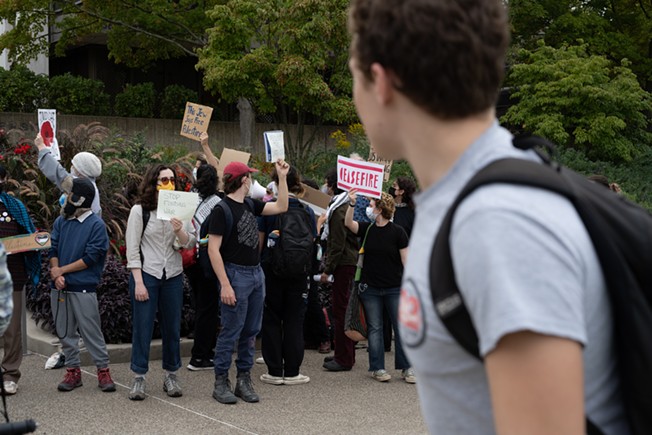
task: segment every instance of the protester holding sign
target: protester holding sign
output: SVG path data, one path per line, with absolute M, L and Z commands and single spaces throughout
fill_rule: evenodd
M 88 152 L 81 152 L 75 155 L 72 160 L 72 165 L 69 172 L 60 164 L 52 154 L 51 149 L 46 146 L 40 133 L 38 134 L 34 141 L 39 151 L 38 158 L 38 162 L 39 168 L 49 181 L 54 183 L 66 194 L 71 190 L 73 178 L 87 178 L 92 182 L 95 189 L 95 195 L 91 209 L 96 214 L 101 215 L 101 210 L 99 194 L 96 183 L 96 178 L 100 176 L 102 172 L 102 164 L 98 157 Z
M 363 239 L 363 252 L 361 249 L 362 270 L 358 285 L 359 296 L 363 303 L 368 327 L 369 357 L 369 370 L 372 374 L 372 378 L 381 382 L 389 381 L 392 377 L 385 369 L 384 345 L 383 341 L 384 329 L 383 313 L 387 309 L 391 322 L 391 326 L 396 337 L 395 352 L 395 369 L 401 370 L 401 376 L 407 383 L 415 383 L 415 377 L 402 346 L 398 330 L 398 312 L 402 274 L 407 255 L 408 238 L 403 228 L 391 222 L 395 209 L 393 198 L 388 193 L 383 193 L 380 199 L 371 199 L 366 213 L 372 222 L 358 222 L 353 219 L 353 211 L 358 197 L 356 189 L 348 191 L 349 203 L 345 217 L 345 225 L 352 232 Z
M 2 367 L 5 391 L 9 394 L 15 394 L 17 390 L 17 384 L 21 376 L 20 368 L 23 353 L 22 342 L 22 331 L 21 327 L 23 299 L 23 289 L 28 280 L 34 284 L 38 284 L 40 268 L 40 257 L 37 252 L 19 253 L 7 256 L 7 264 L 13 283 L 13 298 L 14 312 L 8 327 L 3 336 L 4 348 L 4 355 L 2 361 Z M 5 191 L 7 172 L 5 168 L 0 165 L 0 237 L 11 237 L 19 234 L 34 233 L 36 229 L 23 203 Z
M 177 379 L 177 372 L 181 365 L 179 341 L 183 293 L 183 274 L 182 259 L 178 249 L 182 247 L 191 248 L 197 240 L 189 222 L 183 222 L 176 218 L 165 220 L 159 219 L 156 214 L 158 203 L 158 192 L 162 190 L 176 190 L 176 173 L 173 168 L 161 164 L 151 167 L 147 172 L 139 188 L 139 199 L 130 212 L 126 233 L 127 267 L 131 272 L 129 284 L 131 298 L 133 319 L 131 369 L 135 375 L 129 395 L 130 400 L 144 400 L 146 396 L 145 389 L 145 376 L 148 371 L 150 346 L 154 323 L 158 312 L 162 338 L 163 352 L 162 366 L 166 373 L 163 388 L 171 398 L 182 396 L 182 390 Z

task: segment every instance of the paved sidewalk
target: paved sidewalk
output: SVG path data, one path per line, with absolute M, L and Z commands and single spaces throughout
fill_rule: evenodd
M 84 386 L 67 393 L 58 392 L 56 386 L 63 379 L 64 369 L 45 370 L 44 365 L 48 355 L 32 354 L 25 356 L 21 369 L 23 374 L 17 394 L 7 398 L 8 413 L 13 422 L 33 417 L 39 425 L 36 434 L 231 434 L 413 434 L 426 433 L 418 402 L 416 386 L 407 384 L 400 379 L 400 371 L 389 370 L 393 377 L 390 382 L 380 383 L 371 379 L 367 369 L 367 351 L 363 349 L 357 351 L 357 364 L 351 372 L 328 373 L 321 368 L 323 356 L 312 350 L 306 351 L 302 373 L 311 377 L 311 383 L 294 386 L 274 386 L 261 383 L 258 376 L 266 372 L 266 365 L 255 364 L 252 374 L 261 403 L 250 404 L 240 401 L 235 405 L 218 404 L 211 396 L 214 376 L 212 371 L 189 372 L 185 367 L 189 359 L 184 357 L 180 377 L 184 393 L 182 398 L 168 398 L 162 390 L 163 374 L 159 360 L 152 361 L 147 379 L 149 397 L 144 402 L 132 402 L 127 399 L 128 386 L 131 379 L 128 363 L 111 364 L 111 371 L 118 390 L 113 393 L 103 393 L 97 387 L 95 367 L 89 366 L 82 367 Z M 386 353 L 386 367 L 393 367 L 393 353 Z M 235 376 L 232 367 L 231 378 Z

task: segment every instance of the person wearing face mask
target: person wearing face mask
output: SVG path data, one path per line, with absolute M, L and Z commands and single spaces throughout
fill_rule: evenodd
M 388 193 L 382 193 L 381 199 L 371 199 L 366 211 L 371 223 L 363 223 L 353 220 L 353 211 L 357 198 L 356 188 L 348 192 L 349 204 L 345 217 L 346 228 L 364 240 L 364 253 L 359 291 L 360 297 L 364 306 L 368 330 L 369 370 L 372 374 L 372 378 L 380 382 L 385 382 L 391 380 L 391 375 L 385 370 L 383 342 L 383 309 L 387 307 L 396 339 L 395 348 L 395 369 L 401 370 L 401 376 L 407 383 L 415 383 L 416 379 L 403 349 L 398 331 L 398 311 L 403 267 L 407 258 L 408 237 L 403 228 L 391 222 L 395 210 L 394 199 Z
M 253 184 L 251 174 L 258 171 L 241 162 L 231 162 L 224 168 L 223 183 L 226 196 L 213 209 L 209 218 L 208 239 L 208 252 L 211 265 L 220 285 L 221 311 L 221 321 L 222 327 L 217 340 L 214 358 L 215 383 L 212 397 L 222 404 L 235 404 L 238 396 L 246 402 L 254 403 L 260 400 L 253 387 L 250 373 L 254 363 L 255 339 L 261 328 L 265 291 L 265 276 L 260 264 L 259 237 L 256 217 L 275 215 L 286 212 L 288 208 L 288 192 L 287 177 L 290 166 L 280 158 L 274 165 L 278 178 L 278 199 L 274 202 L 265 202 L 255 199 L 245 198 Z M 233 352 L 236 343 L 238 356 L 235 362 L 237 370 L 235 388 L 232 392 L 229 374 Z
M 92 183 L 95 190 L 95 194 L 91 208 L 92 212 L 101 216 L 100 195 L 96 183 L 96 179 L 102 174 L 102 165 L 100 159 L 92 153 L 86 152 L 77 153 L 73 158 L 71 167 L 69 172 L 52 156 L 50 148 L 45 146 L 43 139 L 39 133 L 35 138 L 34 142 L 38 149 L 38 164 L 39 168 L 49 181 L 53 182 L 66 195 L 68 189 L 66 189 L 66 179 L 69 187 L 70 179 L 77 178 L 88 178 Z M 65 201 L 65 197 L 60 200 L 61 206 Z
M 131 369 L 134 374 L 134 379 L 128 396 L 130 400 L 144 400 L 146 396 L 145 387 L 145 379 L 149 366 L 149 353 L 154 323 L 158 315 L 162 338 L 163 353 L 162 366 L 166 373 L 162 389 L 171 397 L 182 397 L 182 390 L 177 377 L 177 372 L 181 365 L 180 346 L 180 326 L 183 296 L 183 274 L 182 259 L 178 249 L 182 247 L 190 248 L 197 242 L 191 224 L 172 217 L 169 221 L 156 218 L 158 190 L 176 190 L 176 174 L 173 168 L 160 164 L 151 167 L 145 175 L 139 187 L 139 199 L 130 211 L 126 233 L 126 245 L 127 267 L 131 273 L 129 284 L 132 307 L 132 340 Z
M 413 180 L 407 177 L 399 176 L 393 183 L 389 189 L 389 193 L 394 199 L 396 210 L 394 216 L 393 222 L 398 225 L 401 225 L 410 238 L 415 217 L 415 206 L 412 198 L 416 190 L 416 185 Z
M 12 297 L 14 309 L 13 315 L 6 331 L 3 336 L 4 355 L 2 359 L 2 368 L 4 380 L 4 386 L 6 394 L 15 394 L 17 390 L 17 384 L 21 376 L 20 367 L 23 355 L 21 322 L 22 316 L 23 286 L 31 281 L 34 286 L 38 283 L 40 273 L 40 255 L 34 251 L 26 253 L 17 253 L 6 256 L 6 263 L 11 276 L 13 287 Z M 5 168 L 0 165 L 0 237 L 9 237 L 24 234 L 34 233 L 36 229 L 23 203 L 5 191 L 7 172 Z
M 109 357 L 102 331 L 96 296 L 96 289 L 100 282 L 109 245 L 109 241 L 105 224 L 100 217 L 91 212 L 90 208 L 95 194 L 95 188 L 89 179 L 76 178 L 73 182 L 60 216 L 55 220 L 51 236 L 50 262 L 50 275 L 53 285 L 51 292 L 51 308 L 57 334 L 60 339 L 65 358 L 66 372 L 63 381 L 58 384 L 58 391 L 67 392 L 82 386 L 79 352 L 79 338 L 81 337 L 97 368 L 98 385 L 103 392 L 115 392 L 115 386 L 108 367 Z

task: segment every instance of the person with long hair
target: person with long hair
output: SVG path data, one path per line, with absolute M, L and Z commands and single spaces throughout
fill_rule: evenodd
M 414 181 L 408 177 L 403 176 L 399 176 L 393 183 L 389 190 L 389 194 L 394 198 L 395 206 L 395 211 L 393 221 L 394 223 L 403 227 L 409 238 L 411 235 L 415 217 L 415 205 L 413 200 L 413 196 L 416 191 L 416 185 Z
M 269 372 L 260 376 L 262 382 L 275 385 L 295 385 L 308 383 L 311 378 L 299 372 L 304 356 L 304 320 L 307 302 L 308 284 L 308 275 L 311 270 L 313 253 L 312 246 L 317 235 L 315 215 L 311 208 L 303 205 L 298 198 L 304 194 L 300 173 L 296 168 L 290 167 L 286 178 L 289 192 L 289 201 L 288 212 L 277 216 L 259 217 L 259 236 L 261 240 L 263 269 L 265 273 L 265 287 L 266 291 L 261 334 L 262 338 L 261 348 L 264 360 Z M 306 225 L 296 225 L 298 221 L 291 221 L 296 228 L 294 236 L 303 240 L 311 240 L 310 251 L 307 256 L 308 263 L 304 273 L 289 274 L 285 271 L 275 270 L 272 251 L 281 247 L 275 244 L 280 243 L 281 217 L 295 213 L 295 216 Z M 272 181 L 278 186 L 279 178 L 275 169 L 272 174 Z
M 219 319 L 219 283 L 210 274 L 205 274 L 200 263 L 197 262 L 185 270 L 191 285 L 195 301 L 195 319 L 194 342 L 191 354 L 191 359 L 186 367 L 192 371 L 213 369 L 213 349 L 215 345 Z M 196 181 L 193 189 L 198 192 L 201 201 L 196 210 L 192 220 L 193 227 L 196 235 L 199 235 L 201 226 L 210 215 L 214 206 L 221 200 L 217 193 L 218 178 L 216 169 L 212 166 L 207 164 L 202 164 L 197 169 Z
M 345 217 L 345 224 L 348 229 L 363 240 L 362 256 L 362 271 L 357 290 L 364 307 L 368 330 L 369 369 L 374 380 L 385 382 L 391 379 L 391 375 L 385 370 L 385 364 L 383 338 L 383 311 L 387 309 L 396 338 L 395 349 L 395 369 L 401 370 L 401 376 L 407 383 L 415 383 L 415 377 L 404 351 L 398 331 L 398 311 L 403 267 L 407 258 L 408 237 L 403 228 L 391 221 L 395 210 L 394 199 L 388 193 L 383 193 L 379 199 L 371 199 L 366 212 L 371 223 L 354 221 L 353 217 L 357 193 L 356 188 L 348 192 L 349 204 Z
M 128 397 L 132 400 L 144 400 L 146 396 L 145 387 L 145 377 L 149 367 L 149 352 L 155 320 L 159 314 L 159 322 L 162 338 L 162 366 L 166 373 L 163 388 L 169 397 L 178 397 L 183 394 L 177 378 L 177 372 L 181 365 L 180 348 L 180 326 L 183 296 L 183 274 L 182 259 L 178 249 L 182 247 L 189 248 L 195 244 L 196 238 L 189 222 L 185 223 L 176 218 L 168 220 L 157 219 L 158 190 L 176 190 L 176 171 L 171 167 L 160 164 L 151 167 L 145 175 L 140 185 L 138 202 L 132 207 L 129 217 L 126 234 L 127 266 L 131 273 L 129 284 L 132 307 L 132 340 L 131 369 L 134 373 L 134 380 Z

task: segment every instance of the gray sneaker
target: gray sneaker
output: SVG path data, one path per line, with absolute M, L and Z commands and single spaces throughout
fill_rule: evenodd
M 168 373 L 165 378 L 164 384 L 163 385 L 163 389 L 169 397 L 180 397 L 183 395 L 182 390 L 178 382 L 176 374 Z
M 133 381 L 131 389 L 128 396 L 129 400 L 136 400 L 138 401 L 146 399 L 145 386 L 145 377 L 135 377 Z

